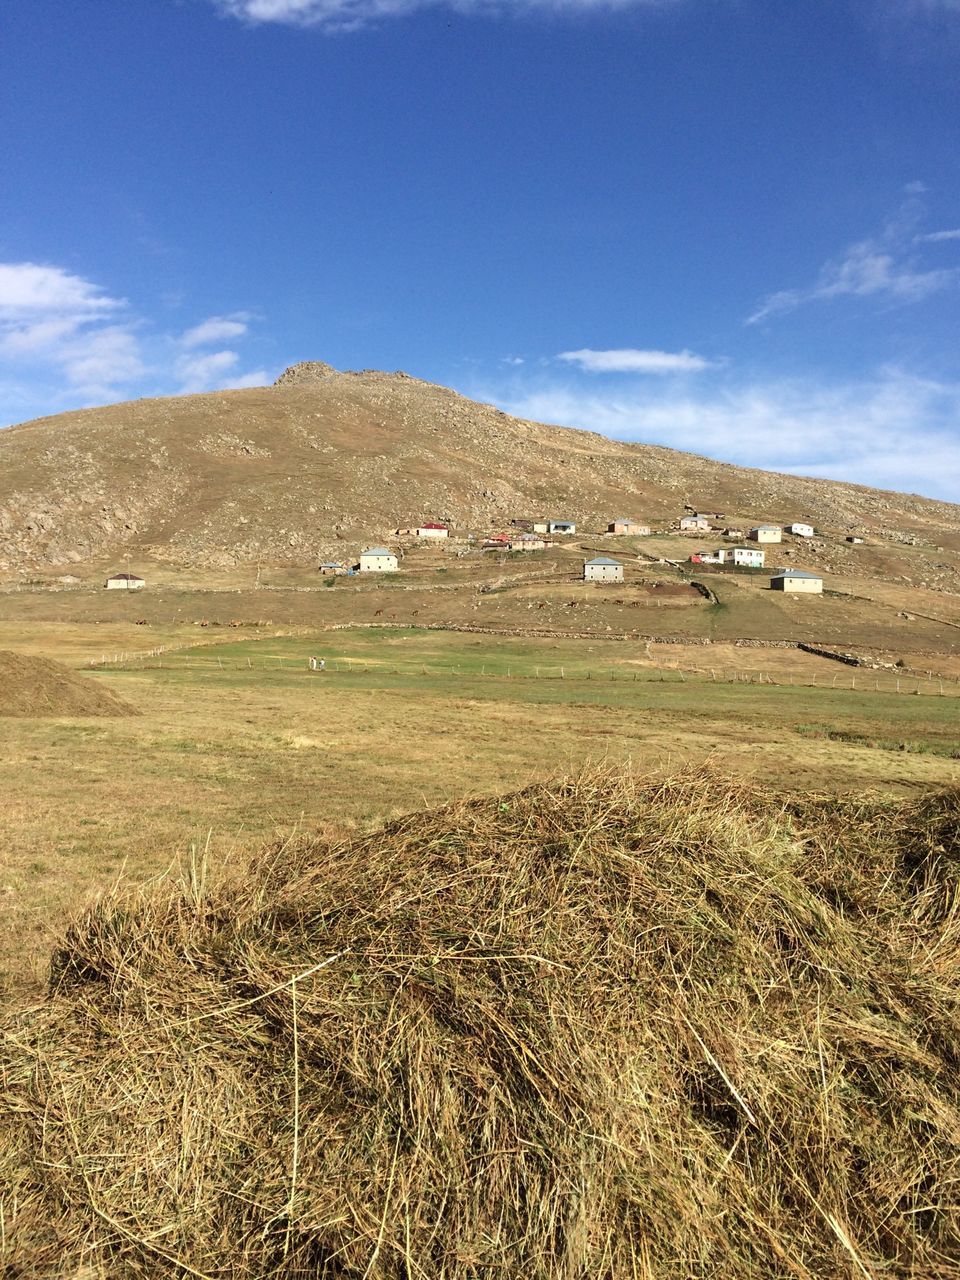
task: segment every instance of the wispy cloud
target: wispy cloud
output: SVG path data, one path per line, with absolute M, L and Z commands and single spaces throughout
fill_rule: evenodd
M 960 383 L 923 379 L 891 367 L 863 380 L 827 384 L 808 379 L 785 381 L 739 381 L 694 392 L 686 387 L 639 384 L 627 393 L 608 395 L 578 386 L 548 384 L 464 388 L 521 417 L 593 430 L 619 439 L 655 443 L 753 467 L 846 480 L 898 490 L 906 489 L 955 500 L 960 488 L 960 442 L 955 425 L 960 415 Z
M 226 349 L 201 355 L 184 354 L 177 359 L 175 370 L 180 383 L 178 394 L 193 394 L 215 389 L 232 389 L 264 385 L 270 379 L 264 370 L 242 373 L 236 371 L 241 358 L 236 351 Z
M 189 329 L 181 335 L 180 344 L 186 349 L 232 340 L 248 333 L 251 316 L 250 312 L 237 312 L 227 316 L 213 316 Z
M 131 319 L 116 319 L 127 311 L 125 301 L 111 296 L 95 282 L 56 266 L 25 262 L 21 263 L 0 263 L 0 362 L 7 366 L 54 365 L 68 386 L 84 397 L 101 395 L 145 373 Z
M 84 278 L 59 267 L 29 262 L 16 263 L 0 263 L 0 319 L 7 322 L 24 321 L 51 314 L 92 315 L 114 310 L 124 305 L 120 300 L 112 298 L 99 286 Z
M 915 236 L 915 243 L 939 243 L 955 241 L 960 241 L 960 228 L 955 229 L 947 229 Z
M 403 17 L 422 9 L 444 7 L 455 9 L 459 13 L 504 16 L 537 13 L 585 13 L 646 8 L 665 8 L 680 4 L 683 0 L 212 0 L 222 14 L 254 24 L 273 23 L 338 31 L 353 30 L 381 20 Z
M 844 297 L 862 297 L 877 296 L 903 303 L 916 302 L 960 282 L 960 268 L 925 269 L 909 251 L 908 245 L 954 239 L 954 233 L 931 233 L 927 236 L 912 234 L 919 212 L 919 204 L 911 199 L 878 235 L 854 243 L 837 259 L 826 263 L 811 286 L 782 290 L 768 295 L 748 317 L 746 323 L 751 325 L 809 304 Z
M 628 348 L 605 350 L 584 349 L 560 353 L 557 358 L 590 373 L 628 373 L 652 375 L 678 374 L 699 372 L 716 367 L 717 363 L 686 350 L 679 352 Z
M 86 277 L 57 266 L 24 262 L 0 264 L 0 377 L 9 414 L 20 417 L 119 399 L 131 394 L 167 394 L 176 390 L 200 390 L 261 384 L 270 380 L 264 370 L 243 371 L 237 350 L 220 350 L 203 355 L 196 349 L 246 337 L 252 312 L 209 317 L 177 336 L 158 333 L 123 300 Z

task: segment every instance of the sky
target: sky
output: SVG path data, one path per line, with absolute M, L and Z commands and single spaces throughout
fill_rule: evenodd
M 109 401 L 268 384 L 290 363 L 317 358 L 343 369 L 400 369 L 526 416 L 751 465 L 960 499 L 960 0 L 82 0 L 11 0 L 0 13 L 0 425 Z

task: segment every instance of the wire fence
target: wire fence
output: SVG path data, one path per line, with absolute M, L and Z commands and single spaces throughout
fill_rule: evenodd
M 199 673 L 242 672 L 281 673 L 321 679 L 342 676 L 378 676 L 464 680 L 519 681 L 553 681 L 619 683 L 728 684 L 893 694 L 960 698 L 960 681 L 950 677 L 906 675 L 861 668 L 818 673 L 785 672 L 751 668 L 689 668 L 646 666 L 595 667 L 534 664 L 530 665 L 409 663 L 400 665 L 359 659 L 326 658 L 321 669 L 311 669 L 309 656 L 268 654 L 256 656 L 216 653 L 216 645 L 201 653 L 182 651 L 194 646 L 160 646 L 150 651 L 104 655 L 90 666 L 104 670 L 162 670 Z

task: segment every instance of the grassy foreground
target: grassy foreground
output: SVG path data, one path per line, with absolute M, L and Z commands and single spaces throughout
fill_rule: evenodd
M 960 1244 L 959 792 L 874 804 L 838 800 L 789 804 L 721 777 L 642 782 L 622 772 L 605 772 L 400 819 L 365 837 L 283 842 L 221 878 L 194 860 L 183 879 L 109 897 L 74 923 L 54 957 L 52 997 L 10 1025 L 0 1047 L 0 1217 L 7 1275 L 39 1277 L 322 1277 L 344 1280 L 606 1277 L 610 1280 L 878 1277 L 942 1280 L 956 1276 Z

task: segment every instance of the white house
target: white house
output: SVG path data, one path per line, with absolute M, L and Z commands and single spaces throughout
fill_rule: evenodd
M 533 522 L 532 527 L 532 532 L 540 534 L 547 534 L 550 530 L 550 522 L 545 520 L 542 520 Z
M 782 534 L 780 526 L 768 524 L 762 524 L 750 529 L 748 536 L 751 540 L 760 543 L 779 543 L 782 539 Z
M 421 539 L 444 539 L 448 537 L 448 527 L 439 523 L 427 523 L 415 529 L 415 536 Z
M 360 572 L 393 572 L 398 570 L 398 557 L 386 548 L 376 547 L 361 552 L 359 563 Z
M 137 590 L 142 589 L 145 585 L 145 580 L 141 577 L 128 573 L 120 573 L 109 576 L 104 585 L 106 589 L 116 589 Z
M 803 522 L 794 522 L 784 527 L 786 532 L 798 537 L 810 538 L 814 536 L 814 526 Z
M 679 525 L 681 531 L 699 532 L 709 530 L 710 526 L 710 522 L 706 516 L 695 514 L 687 516 L 681 518 Z
M 772 577 L 770 581 L 770 589 L 794 593 L 822 593 L 823 587 L 823 580 L 821 576 L 801 570 L 791 569 L 781 571 Z
M 765 552 L 759 547 L 737 546 L 727 551 L 727 555 L 731 558 L 734 566 L 755 567 L 763 567 L 765 559 Z
M 560 520 L 548 520 L 548 525 L 547 532 L 551 534 L 574 534 L 576 531 L 576 525 L 574 521 Z M 536 532 L 536 525 L 534 527 Z
M 855 535 L 848 535 L 845 539 L 846 542 L 852 544 L 861 544 L 865 541 L 862 537 Z
M 584 562 L 583 576 L 584 581 L 607 582 L 623 582 L 623 563 L 607 557 L 598 557 Z

